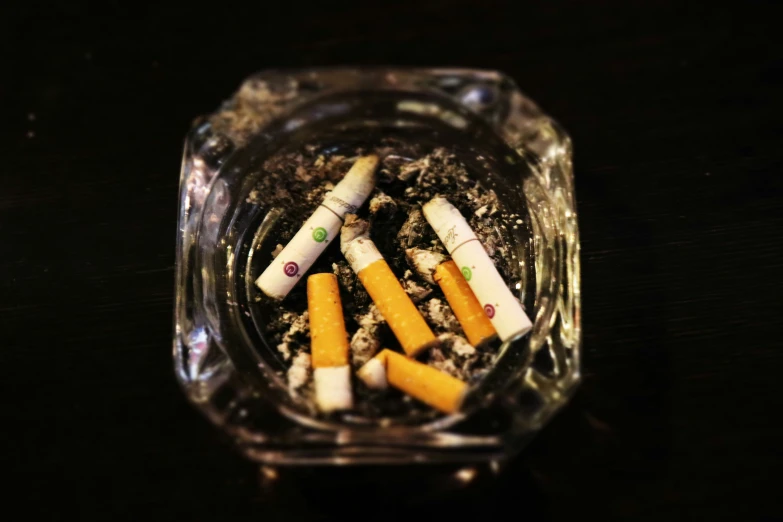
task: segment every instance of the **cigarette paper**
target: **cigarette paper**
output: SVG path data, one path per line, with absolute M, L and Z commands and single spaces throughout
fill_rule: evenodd
M 341 248 L 343 253 L 382 315 L 402 346 L 405 353 L 412 357 L 436 342 L 435 336 L 418 310 L 405 291 L 369 236 L 368 225 L 365 220 L 356 220 L 354 216 L 348 216 L 341 232 Z
M 335 275 L 330 273 L 310 275 L 307 282 L 308 309 L 310 325 L 311 347 L 311 357 L 314 373 L 316 403 L 322 411 L 349 409 L 353 406 L 349 360 L 349 348 L 348 337 L 345 326 L 337 279 Z
M 470 343 L 475 346 L 496 335 L 495 329 L 459 268 L 452 259 L 437 266 L 434 278 L 442 290 L 451 308 L 463 329 Z
M 410 359 L 399 353 L 384 349 L 360 369 L 357 374 L 370 388 L 385 388 L 386 383 L 423 402 L 445 413 L 453 413 L 459 409 L 467 389 L 467 384 L 441 371 L 420 362 Z M 385 375 L 379 376 L 380 368 L 385 369 Z
M 335 238 L 339 232 L 346 214 L 355 212 L 369 196 L 375 185 L 375 172 L 379 163 L 378 155 L 368 155 L 358 159 L 345 176 L 325 198 L 322 203 L 304 224 L 294 237 L 276 257 L 256 281 L 258 288 L 268 296 L 278 300 L 283 299 L 312 265 L 318 257 Z
M 473 231 L 459 211 L 443 197 L 435 197 L 423 206 L 423 214 L 443 243 L 463 275 L 498 334 L 501 340 L 505 341 L 528 332 L 532 325 L 520 302 L 509 289 Z

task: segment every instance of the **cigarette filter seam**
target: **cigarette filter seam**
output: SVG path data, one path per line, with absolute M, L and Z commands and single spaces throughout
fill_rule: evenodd
M 474 239 L 469 239 L 461 243 L 453 248 L 452 252 L 455 252 L 461 247 L 472 241 L 479 241 L 478 238 L 472 238 Z

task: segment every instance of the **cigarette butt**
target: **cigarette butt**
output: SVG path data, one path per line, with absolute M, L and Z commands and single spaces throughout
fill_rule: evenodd
M 453 260 L 459 268 L 502 341 L 527 333 L 532 328 L 532 323 L 525 313 L 520 301 L 514 296 L 476 236 L 460 212 L 443 197 L 435 197 L 423 206 L 423 214 L 447 249 Z
M 343 253 L 382 315 L 402 346 L 405 353 L 412 357 L 436 342 L 436 338 L 424 319 L 403 288 L 394 274 L 369 237 L 367 222 L 349 216 L 341 232 L 341 247 Z
M 309 314 L 311 343 L 311 358 L 314 371 L 314 378 L 316 402 L 320 410 L 326 412 L 353 408 L 353 402 L 349 361 L 349 348 L 348 337 L 345 326 L 337 279 L 335 275 L 330 273 L 323 273 L 310 276 L 307 281 L 308 310 Z
M 368 266 L 357 275 L 399 341 L 405 353 L 412 357 L 416 355 L 437 339 L 403 288 L 385 260 L 381 259 Z
M 355 212 L 369 196 L 375 186 L 375 172 L 380 161 L 377 155 L 372 154 L 358 159 L 344 177 L 326 197 L 321 204 L 292 239 L 275 258 L 256 281 L 258 288 L 268 296 L 278 300 L 285 298 L 291 290 L 331 242 L 336 238 L 346 214 Z
M 360 369 L 357 375 L 371 387 L 382 380 L 390 385 L 444 413 L 452 413 L 459 410 L 467 389 L 467 384 L 447 374 L 420 362 L 410 359 L 399 353 L 385 349 Z M 385 367 L 385 379 L 378 378 L 379 366 Z M 367 382 L 368 376 L 376 381 Z
M 434 280 L 439 284 L 451 308 L 462 327 L 470 343 L 474 346 L 496 335 L 496 331 L 457 265 L 452 259 L 437 266 L 435 270 Z
M 314 368 L 341 366 L 349 364 L 349 347 L 348 336 L 345 326 L 337 278 L 333 273 L 321 273 L 309 276 L 307 282 L 307 290 L 311 345 L 312 364 Z

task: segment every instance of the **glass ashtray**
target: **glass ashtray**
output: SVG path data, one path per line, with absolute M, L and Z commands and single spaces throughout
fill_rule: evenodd
M 212 114 L 196 120 L 186 137 L 181 173 L 178 223 L 174 361 L 177 377 L 188 398 L 252 460 L 266 464 L 372 464 L 463 463 L 505 460 L 516 453 L 569 400 L 580 380 L 580 343 L 579 240 L 574 196 L 571 141 L 562 129 L 521 93 L 513 81 L 499 72 L 464 69 L 331 68 L 262 72 L 247 79 L 236 94 Z M 513 211 L 519 225 L 503 227 L 500 251 L 511 261 L 505 269 L 510 285 L 534 324 L 529 334 L 495 345 L 491 366 L 470 382 L 470 389 L 458 412 L 443 415 L 414 405 L 400 414 L 373 415 L 361 410 L 335 415 L 320 415 L 285 383 L 289 364 L 267 332 L 277 305 L 261 300 L 254 282 L 273 258 L 275 247 L 287 239 L 280 223 L 299 219 L 297 208 L 305 203 L 302 194 L 280 194 L 281 181 L 269 182 L 271 159 L 312 154 L 320 164 L 361 151 L 382 148 L 391 170 L 414 160 L 404 150 L 448 150 L 446 161 L 460 161 L 482 187 L 489 187 L 504 207 Z M 288 176 L 308 176 L 295 168 Z M 397 235 L 396 227 L 378 234 Z

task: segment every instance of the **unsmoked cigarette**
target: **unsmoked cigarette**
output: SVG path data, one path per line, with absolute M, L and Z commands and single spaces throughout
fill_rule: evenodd
M 320 410 L 327 411 L 350 409 L 353 405 L 349 359 L 349 345 L 337 279 L 334 274 L 324 273 L 311 275 L 307 281 L 307 290 L 311 345 L 311 358 L 314 371 L 314 378 L 316 402 Z
M 438 283 L 469 341 L 472 345 L 476 346 L 497 334 L 493 325 L 485 313 L 483 308 L 474 294 L 465 278 L 453 260 L 449 260 L 437 266 L 435 270 L 434 280 Z
M 344 177 L 326 197 L 321 204 L 292 239 L 255 282 L 258 288 L 268 296 L 277 300 L 285 298 L 291 290 L 331 242 L 337 237 L 346 214 L 355 212 L 366 200 L 375 187 L 375 172 L 380 161 L 377 155 L 372 154 L 358 159 Z
M 413 357 L 437 341 L 435 336 L 370 238 L 365 221 L 349 216 L 341 232 L 341 248 L 343 253 L 387 323 L 397 338 L 406 354 Z
M 392 386 L 444 413 L 452 413 L 458 411 L 461 405 L 468 387 L 466 383 L 437 369 L 409 358 L 399 353 L 384 349 L 361 368 L 357 374 L 369 387 L 380 388 L 385 388 L 387 383 Z
M 532 323 L 525 313 L 521 303 L 510 290 L 468 223 L 457 209 L 443 197 L 435 197 L 423 206 L 424 215 L 459 268 L 502 341 L 508 340 L 526 333 L 531 329 Z

